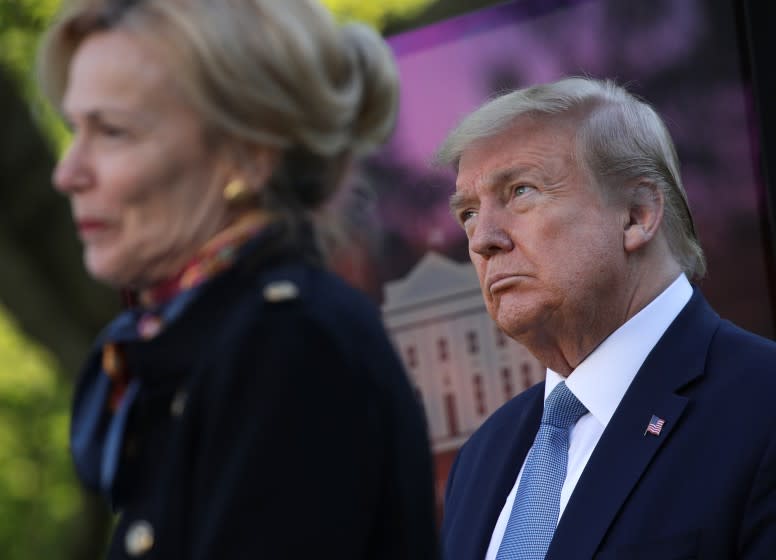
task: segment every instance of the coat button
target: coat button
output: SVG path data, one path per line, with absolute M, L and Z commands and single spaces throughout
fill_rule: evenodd
M 128 459 L 133 459 L 137 457 L 139 448 L 137 437 L 133 434 L 126 434 L 123 449 L 124 456 Z
M 277 281 L 269 284 L 264 288 L 263 293 L 264 299 L 269 302 L 274 303 L 290 300 L 297 298 L 299 293 L 298 287 L 293 283 L 289 281 Z
M 152 525 L 146 521 L 136 521 L 130 525 L 125 536 L 125 544 L 126 552 L 132 557 L 140 557 L 149 551 L 154 546 L 154 534 Z
M 184 390 L 178 390 L 175 394 L 171 402 L 170 407 L 170 414 L 174 417 L 178 417 L 182 415 L 185 409 L 187 397 L 187 392 Z

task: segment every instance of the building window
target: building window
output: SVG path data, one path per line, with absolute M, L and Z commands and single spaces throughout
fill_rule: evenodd
M 425 407 L 425 403 L 424 403 L 422 391 L 420 389 L 417 385 L 413 385 L 413 390 L 415 397 L 421 408 L 425 417 L 426 412 Z
M 475 374 L 473 378 L 473 385 L 475 401 L 477 413 L 481 416 L 485 415 L 486 411 L 485 396 L 483 384 L 483 378 L 481 374 Z
M 521 367 L 523 378 L 524 388 L 526 389 L 530 388 L 533 384 L 533 380 L 531 375 L 532 371 L 531 363 L 524 362 Z
M 444 398 L 445 406 L 445 410 L 449 435 L 452 437 L 459 435 L 460 433 L 457 417 L 455 398 L 453 394 L 447 393 Z
M 437 343 L 438 355 L 440 361 L 445 362 L 448 360 L 448 344 L 446 338 L 440 338 Z
M 406 361 L 408 367 L 413 368 L 417 366 L 417 354 L 415 346 L 408 346 L 406 349 Z
M 511 370 L 508 368 L 502 368 L 501 372 L 504 394 L 505 400 L 511 399 L 514 395 L 514 391 L 512 383 L 511 374 Z
M 497 326 L 496 328 L 496 344 L 497 346 L 502 348 L 506 346 L 507 342 L 507 338 L 503 331 L 501 331 Z
M 467 342 L 468 352 L 471 354 L 477 354 L 479 351 L 479 347 L 477 335 L 476 331 L 468 331 L 466 336 Z

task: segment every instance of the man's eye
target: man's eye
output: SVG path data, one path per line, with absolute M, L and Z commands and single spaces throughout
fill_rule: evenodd
M 469 209 L 462 211 L 459 215 L 459 219 L 462 224 L 464 224 L 470 219 L 476 215 L 476 214 L 475 210 Z
M 514 187 L 513 191 L 513 195 L 516 197 L 522 196 L 526 194 L 531 190 L 534 188 L 528 185 L 518 185 Z

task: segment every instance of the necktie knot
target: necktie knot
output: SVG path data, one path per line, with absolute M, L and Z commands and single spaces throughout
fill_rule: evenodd
M 548 424 L 563 429 L 568 429 L 578 421 L 581 416 L 588 412 L 586 408 L 568 388 L 563 380 L 555 386 L 545 401 L 544 410 L 541 422 L 543 424 Z

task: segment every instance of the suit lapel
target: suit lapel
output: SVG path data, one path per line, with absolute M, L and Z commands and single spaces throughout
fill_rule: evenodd
M 655 455 L 665 443 L 675 429 L 682 429 L 679 424 L 689 399 L 678 394 L 678 390 L 702 375 L 706 354 L 711 338 L 719 323 L 719 319 L 696 290 L 690 301 L 669 328 L 645 361 L 622 400 L 595 449 L 561 518 L 546 559 L 579 558 L 592 558 L 614 520 Z M 666 420 L 658 436 L 644 432 L 653 415 Z
M 514 484 L 521 466 L 533 442 L 540 423 L 543 408 L 544 382 L 528 390 L 533 392 L 518 415 L 509 415 L 491 434 L 492 441 L 480 446 L 475 461 L 482 465 L 472 471 L 483 474 L 477 484 L 472 486 L 465 506 L 459 509 L 466 514 L 455 530 L 459 535 L 472 535 L 465 539 L 469 544 L 459 549 L 458 558 L 484 558 L 496 523 L 505 501 Z

